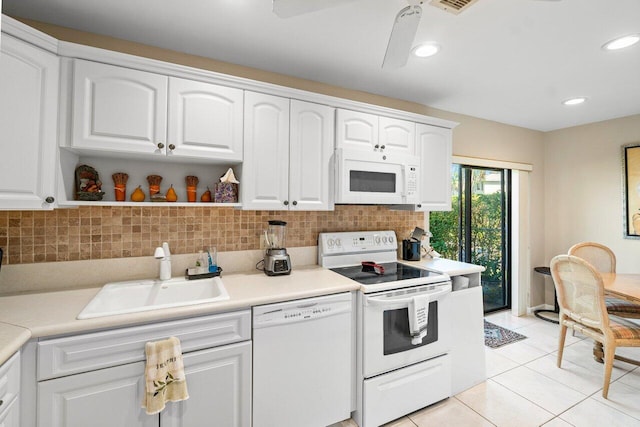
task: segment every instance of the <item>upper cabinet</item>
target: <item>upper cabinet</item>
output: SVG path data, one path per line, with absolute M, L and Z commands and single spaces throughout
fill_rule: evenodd
M 213 158 L 234 161 L 241 161 L 243 148 L 243 90 L 225 87 L 202 82 L 172 77 L 169 81 L 169 89 L 168 154 L 173 154 L 181 156 Z
M 245 92 L 245 134 L 243 172 L 245 178 L 242 191 L 243 209 L 292 210 L 332 210 L 332 186 L 333 179 L 331 160 L 334 144 L 334 109 L 327 106 L 251 92 Z
M 342 109 L 338 109 L 336 116 L 336 148 L 344 148 L 365 150 L 370 151 L 391 152 L 415 155 L 415 123 L 406 120 L 384 117 L 366 113 Z
M 334 175 L 331 161 L 334 149 L 334 109 L 328 106 L 295 100 L 291 100 L 290 113 L 289 179 L 289 190 L 290 210 L 333 210 L 333 181 Z
M 245 111 L 244 120 L 244 144 L 243 179 L 241 191 L 243 209 L 271 210 L 287 209 L 288 202 L 289 158 L 289 99 L 270 95 L 246 91 L 244 107 Z
M 419 210 L 432 211 L 440 211 L 451 210 L 451 174 L 452 152 L 452 130 L 444 128 L 421 124 L 417 124 L 416 129 L 417 136 L 416 140 L 417 146 L 417 153 L 421 161 L 420 203 L 416 206 Z
M 72 133 L 67 145 L 71 148 L 126 153 L 184 157 L 200 160 L 242 161 L 242 131 L 243 91 L 202 82 L 177 78 L 121 67 L 75 59 L 73 69 Z
M 379 139 L 380 149 L 384 152 L 399 152 L 407 154 L 415 154 L 415 146 L 416 124 L 410 121 L 384 117 L 379 117 Z
M 130 153 L 166 154 L 167 92 L 168 77 L 126 68 L 75 59 L 73 70 L 72 135 L 68 143 L 70 147 L 83 149 L 115 151 Z
M 0 74 L 0 142 L 2 153 L 0 157 L 0 209 L 50 209 L 54 207 L 55 173 L 57 142 L 57 112 L 59 80 L 59 61 L 57 56 L 3 33 L 1 39 Z

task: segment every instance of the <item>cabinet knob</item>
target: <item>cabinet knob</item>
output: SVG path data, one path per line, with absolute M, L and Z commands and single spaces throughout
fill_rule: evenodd
M 168 148 L 171 150 L 174 150 L 176 148 L 174 144 L 169 144 Z
M 55 202 L 55 198 L 51 196 L 45 198 L 45 202 L 50 204 Z
M 294 200 L 292 203 L 294 206 L 298 204 L 298 202 Z
M 417 207 L 420 208 L 423 206 L 421 204 L 417 204 Z
M 288 206 L 289 204 L 288 200 L 286 200 L 283 202 L 285 206 Z
M 159 149 L 162 149 L 166 146 L 162 143 L 158 143 L 157 146 Z
M 379 148 L 382 150 L 386 149 L 385 148 L 385 145 L 383 145 Z
M 374 146 L 374 150 L 375 148 L 376 150 L 380 148 L 380 146 L 381 145 L 377 144 Z

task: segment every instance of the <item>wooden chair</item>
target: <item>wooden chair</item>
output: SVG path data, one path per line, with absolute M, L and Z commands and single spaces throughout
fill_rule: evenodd
M 558 351 L 557 366 L 561 366 L 567 328 L 571 328 L 603 344 L 605 352 L 604 363 L 604 382 L 602 396 L 607 399 L 616 347 L 640 347 L 640 327 L 634 323 L 618 316 L 610 316 L 606 309 L 602 276 L 592 265 L 581 258 L 569 255 L 558 255 L 552 259 L 550 267 L 560 307 L 559 321 L 561 326 Z
M 602 273 L 616 273 L 616 257 L 612 250 L 606 246 L 595 242 L 583 242 L 574 245 L 569 249 L 568 254 L 584 259 L 594 267 L 598 271 Z M 611 314 L 622 317 L 640 319 L 640 305 L 617 298 L 607 296 L 605 300 L 607 311 Z

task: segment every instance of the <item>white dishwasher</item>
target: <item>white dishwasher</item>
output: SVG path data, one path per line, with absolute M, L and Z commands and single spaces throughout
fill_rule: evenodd
M 352 371 L 352 295 L 346 293 L 253 307 L 253 427 L 323 427 L 349 418 L 351 410 Z

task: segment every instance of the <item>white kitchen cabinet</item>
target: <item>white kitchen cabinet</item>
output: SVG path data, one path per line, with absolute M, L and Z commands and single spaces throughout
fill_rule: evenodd
M 170 156 L 204 160 L 242 161 L 242 130 L 243 96 L 242 90 L 186 79 L 170 77 L 148 72 L 82 60 L 74 60 L 73 68 L 72 135 L 65 145 L 74 149 L 119 153 Z
M 420 192 L 421 196 L 416 208 L 425 211 L 442 211 L 451 210 L 451 174 L 452 152 L 452 130 L 444 128 L 422 124 L 416 124 L 416 150 L 421 162 Z
M 243 186 L 241 192 L 243 209 L 270 210 L 287 209 L 288 202 L 289 158 L 289 99 L 260 93 L 245 91 L 244 113 L 244 139 Z
M 415 155 L 415 138 L 416 126 L 414 122 L 343 109 L 338 109 L 336 116 L 336 148 L 355 149 L 360 150 L 398 153 Z
M 213 425 L 236 427 L 250 427 L 251 413 L 251 319 L 249 310 L 232 312 L 191 318 L 43 340 L 37 343 L 38 380 L 37 385 L 37 427 L 101 427 L 124 426 L 165 427 Z M 164 339 L 170 336 L 178 337 L 181 341 L 189 397 L 188 401 L 168 403 L 160 414 L 149 416 L 141 406 L 145 391 L 144 373 L 145 369 L 145 342 Z
M 4 363 L 0 367 L 0 427 L 20 427 L 19 413 L 20 397 L 20 352 L 17 352 Z
M 336 148 L 355 149 L 370 151 L 374 149 L 379 149 L 378 116 L 372 114 L 342 109 L 338 109 L 336 113 Z
M 145 391 L 144 372 L 144 362 L 139 362 L 45 381 L 38 383 L 38 427 L 72 427 L 81 426 L 104 427 L 122 426 L 133 427 L 158 427 L 158 415 L 149 416 L 141 406 Z
M 410 121 L 391 118 L 381 116 L 379 119 L 379 141 L 380 147 L 383 152 L 396 152 L 413 155 L 415 152 L 415 142 L 416 124 Z
M 59 85 L 59 60 L 55 55 L 2 33 L 0 63 L 0 142 L 2 155 L 0 155 L 0 209 L 52 209 L 54 205 L 56 150 L 58 89 Z
M 334 177 L 331 158 L 334 150 L 334 109 L 328 106 L 295 100 L 291 100 L 290 111 L 289 177 L 289 209 L 294 210 L 333 210 L 333 183 Z
M 245 137 L 243 171 L 244 186 L 242 191 L 243 209 L 284 210 L 332 210 L 332 179 L 331 159 L 334 145 L 334 112 L 333 108 L 317 104 L 250 92 L 245 92 Z
M 187 354 L 183 357 L 190 399 L 169 405 L 166 410 L 162 412 L 160 420 L 160 427 L 222 426 L 251 427 L 251 360 L 252 354 L 250 341 L 229 345 Z
M 72 138 L 67 143 L 73 148 L 113 152 L 159 154 L 165 155 L 167 116 L 167 87 L 168 77 L 156 74 L 105 64 L 75 59 L 73 66 Z
M 232 161 L 242 161 L 243 131 L 243 90 L 225 87 L 197 81 L 170 77 L 169 82 L 169 99 L 167 151 L 168 155 L 209 158 Z

